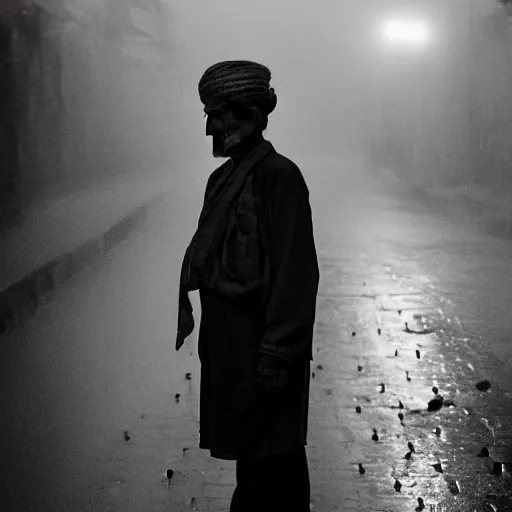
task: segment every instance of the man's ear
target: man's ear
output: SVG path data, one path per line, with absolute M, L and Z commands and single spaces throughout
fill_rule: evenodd
M 259 108 L 255 106 L 251 106 L 250 108 L 249 106 L 250 114 L 250 119 L 254 122 L 255 126 L 260 127 L 262 127 L 265 123 L 265 118 Z

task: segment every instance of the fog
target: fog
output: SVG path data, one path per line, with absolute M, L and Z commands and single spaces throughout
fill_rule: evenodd
M 174 2 L 173 7 L 176 18 L 176 33 L 180 48 L 178 52 L 179 69 L 183 70 L 184 100 L 189 109 L 190 125 L 195 127 L 197 134 L 201 133 L 200 116 L 196 114 L 196 123 L 192 121 L 194 112 L 200 114 L 196 85 L 201 75 L 209 65 L 222 60 L 246 59 L 264 63 L 272 70 L 272 84 L 278 96 L 278 106 L 272 115 L 267 134 L 285 152 L 293 151 L 296 156 L 311 154 L 335 157 L 347 152 L 357 153 L 360 146 L 362 121 L 360 108 L 362 80 L 360 54 L 364 41 L 364 34 L 361 30 L 363 8 L 354 9 L 350 2 L 321 2 L 304 6 L 266 1 L 257 3 L 225 1 L 215 2 Z
M 213 158 L 197 85 L 206 68 L 223 60 L 253 60 L 269 67 L 278 101 L 264 135 L 280 153 L 297 163 L 309 186 L 319 255 L 329 246 L 338 256 L 350 245 L 352 261 L 326 284 L 338 289 L 341 277 L 355 283 L 366 272 L 358 251 L 373 262 L 372 269 L 402 260 L 412 273 L 433 282 L 437 274 L 450 295 L 469 302 L 462 310 L 469 322 L 486 315 L 497 331 L 506 329 L 507 270 L 512 218 L 510 195 L 512 120 L 511 9 L 491 0 L 322 0 L 315 2 L 283 0 L 4 0 L 0 6 L 0 362 L 1 442 L 7 446 L 1 491 L 12 510 L 180 510 L 206 465 L 196 446 L 198 385 L 197 332 L 178 356 L 174 349 L 179 271 L 183 252 L 195 229 L 208 176 L 225 160 Z M 159 479 L 163 470 L 183 464 L 182 448 L 196 447 L 187 495 L 170 495 Z M 494 245 L 475 234 L 468 236 L 469 226 L 501 240 Z M 123 443 L 122 431 L 135 432 L 133 444 Z M 500 286 L 502 301 L 494 308 L 493 289 Z M 492 282 L 479 270 L 497 268 Z M 454 275 L 467 284 L 460 294 Z M 184 370 L 193 374 L 192 381 L 182 382 Z M 182 395 L 181 406 L 173 401 L 177 389 Z M 402 213 L 400 201 L 413 198 Z M 509 349 L 502 343 L 503 359 Z
M 9 1 L 2 6 L 4 32 L 10 40 L 3 53 L 13 56 L 11 70 L 18 143 L 10 157 L 19 171 L 11 171 L 7 179 L 15 182 L 16 194 L 8 199 L 19 218 L 43 196 L 54 196 L 117 177 L 167 174 L 174 187 L 189 180 L 201 182 L 218 162 L 212 161 L 196 84 L 207 67 L 220 60 L 247 59 L 261 62 L 270 68 L 278 102 L 265 135 L 281 150 L 313 172 L 314 160 L 332 161 L 341 157 L 365 160 L 376 173 L 385 172 L 412 186 L 464 186 L 488 181 L 494 187 L 508 183 L 502 169 L 508 164 L 507 140 L 510 127 L 506 81 L 510 74 L 507 14 L 495 1 L 411 2 L 392 0 L 376 4 L 365 0 L 307 3 L 228 1 L 141 1 L 128 3 L 76 0 L 28 1 L 21 4 Z M 429 36 L 423 43 L 383 37 L 384 24 L 398 20 L 411 26 L 418 21 L 426 25 Z M 5 212 L 7 225 L 14 214 Z

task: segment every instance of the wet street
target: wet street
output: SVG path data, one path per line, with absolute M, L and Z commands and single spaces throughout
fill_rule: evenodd
M 310 188 L 321 273 L 312 368 L 308 452 L 312 480 L 312 512 L 397 512 L 418 510 L 459 512 L 510 511 L 512 490 L 512 393 L 512 325 L 510 321 L 512 243 L 486 234 L 468 216 L 443 214 L 401 190 L 371 177 L 371 172 L 357 161 L 340 164 L 298 161 Z M 86 511 L 100 512 L 227 511 L 234 486 L 234 462 L 214 460 L 198 448 L 198 410 L 199 366 L 195 334 L 177 354 L 174 348 L 178 277 L 182 254 L 196 223 L 203 191 L 202 184 L 170 194 L 147 227 L 53 295 L 21 331 L 0 338 L 0 388 L 2 463 L 0 510 L 7 512 Z

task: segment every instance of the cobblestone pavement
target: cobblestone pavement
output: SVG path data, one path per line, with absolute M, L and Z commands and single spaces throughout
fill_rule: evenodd
M 507 434 L 506 421 L 511 416 L 510 346 L 507 341 L 511 249 L 508 244 L 480 233 L 468 222 L 441 217 L 396 189 L 390 192 L 357 167 L 344 174 L 332 165 L 307 178 L 310 185 L 321 271 L 310 404 L 310 431 L 307 448 L 312 484 L 312 512 L 414 511 L 422 498 L 426 510 L 463 511 L 512 510 L 506 496 L 512 488 L 507 464 L 499 476 L 492 471 L 510 458 L 497 441 Z M 197 448 L 199 367 L 194 337 L 179 354 L 174 352 L 175 291 L 182 247 L 189 234 L 180 231 L 171 197 L 149 228 L 113 252 L 108 259 L 57 291 L 23 330 L 0 343 L 0 404 L 4 412 L 0 426 L 10 470 L 2 482 L 1 511 L 34 511 L 227 511 L 235 482 L 233 462 L 213 459 Z M 446 400 L 438 411 L 427 412 L 427 403 L 434 398 L 433 385 Z M 474 384 L 488 378 L 491 389 L 480 392 Z M 489 457 L 477 457 L 484 446 L 490 450 Z M 502 429 L 495 424 L 497 416 L 504 417 Z M 170 482 L 165 475 L 167 468 L 175 471 Z

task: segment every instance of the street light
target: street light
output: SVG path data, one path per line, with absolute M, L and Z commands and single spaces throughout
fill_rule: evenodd
M 386 39 L 391 42 L 396 43 L 403 43 L 411 45 L 421 45 L 428 42 L 430 34 L 427 24 L 419 20 L 393 20 L 387 22 L 384 26 L 383 32 Z
M 381 61 L 381 67 L 385 61 L 388 67 L 391 61 L 401 64 L 397 67 L 388 68 L 385 73 L 391 76 L 390 82 L 385 85 L 381 82 L 380 96 L 382 101 L 387 95 L 391 94 L 391 101 L 396 100 L 398 94 L 401 102 L 408 106 L 402 116 L 398 114 L 398 118 L 404 116 L 412 122 L 414 128 L 406 133 L 412 137 L 413 159 L 419 162 L 419 150 L 424 136 L 425 98 L 425 51 L 429 48 L 434 39 L 432 32 L 432 25 L 420 14 L 412 13 L 389 18 L 382 23 L 379 31 L 382 39 L 383 57 Z M 381 103 L 382 116 L 389 128 L 394 125 L 390 117 L 390 111 L 397 112 L 398 104 L 387 108 Z M 385 87 L 390 88 L 392 91 L 384 91 Z M 399 136 L 399 140 L 406 136 L 404 134 Z

